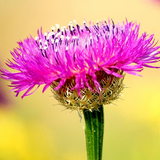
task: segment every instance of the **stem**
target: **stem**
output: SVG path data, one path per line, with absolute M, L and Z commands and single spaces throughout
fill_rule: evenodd
M 104 124 L 104 120 L 103 105 L 100 105 L 99 107 L 99 111 L 95 111 L 89 112 L 91 111 L 85 110 L 83 111 L 85 122 L 85 132 L 86 140 L 87 158 L 89 160 L 102 160 L 102 154 L 103 140 Z

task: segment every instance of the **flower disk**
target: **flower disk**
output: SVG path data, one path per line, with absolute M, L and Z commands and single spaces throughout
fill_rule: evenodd
M 82 110 L 85 108 L 92 110 L 93 108 L 93 102 L 99 104 L 107 104 L 118 97 L 119 93 L 123 88 L 123 73 L 127 73 L 135 75 L 139 72 L 143 70 L 143 67 L 158 68 L 149 64 L 159 61 L 160 57 L 156 56 L 160 53 L 158 50 L 160 46 L 155 47 L 154 35 L 148 36 L 146 32 L 139 36 L 139 27 L 141 26 L 135 23 L 127 21 L 120 24 L 115 25 L 112 20 L 108 20 L 108 22 L 105 21 L 94 23 L 89 22 L 89 26 L 84 20 L 84 25 L 80 26 L 74 20 L 75 26 L 71 21 L 68 27 L 61 27 L 61 29 L 57 23 L 57 30 L 54 26 L 50 29 L 53 31 L 42 34 L 42 29 L 38 31 L 38 36 L 34 39 L 32 36 L 18 43 L 20 47 L 11 52 L 13 59 L 12 61 L 8 60 L 7 65 L 17 72 L 11 72 L 5 69 L 1 69 L 1 77 L 11 81 L 11 86 L 17 97 L 21 91 L 27 90 L 23 93 L 22 98 L 31 94 L 41 85 L 45 84 L 43 92 L 50 86 L 57 99 L 68 108 Z

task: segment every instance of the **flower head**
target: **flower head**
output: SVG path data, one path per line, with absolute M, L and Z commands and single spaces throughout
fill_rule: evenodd
M 10 80 L 12 89 L 16 93 L 16 97 L 22 91 L 26 90 L 22 97 L 22 98 L 31 94 L 40 86 L 44 84 L 43 93 L 50 85 L 56 98 L 57 99 L 68 108 L 82 110 L 86 108 L 90 110 L 96 108 L 96 104 L 108 104 L 113 100 L 118 98 L 119 94 L 123 88 L 123 81 L 124 73 L 130 73 L 128 74 L 138 75 L 138 72 L 142 71 L 144 67 L 159 68 L 148 64 L 157 62 L 160 58 L 157 56 L 160 52 L 158 50 L 160 46 L 155 47 L 154 35 L 148 36 L 146 32 L 139 36 L 139 27 L 141 26 L 135 23 L 127 21 L 120 24 L 115 25 L 112 20 L 108 20 L 108 22 L 104 21 L 95 23 L 89 23 L 89 26 L 84 20 L 84 26 L 79 26 L 74 20 L 75 26 L 71 21 L 68 27 L 61 27 L 61 29 L 57 23 L 57 30 L 54 26 L 50 29 L 53 31 L 42 34 L 42 29 L 38 31 L 38 36 L 34 39 L 32 36 L 18 43 L 20 47 L 11 52 L 13 60 L 8 60 L 7 65 L 17 72 L 11 72 L 5 69 L 1 70 L 1 76 L 5 79 Z M 36 85 L 38 87 L 31 92 Z

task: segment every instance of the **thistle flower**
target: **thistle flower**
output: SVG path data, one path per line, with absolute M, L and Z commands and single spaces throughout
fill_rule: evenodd
M 146 32 L 139 36 L 139 29 L 140 25 L 128 21 L 115 25 L 112 20 L 108 20 L 108 22 L 104 21 L 95 23 L 89 23 L 89 26 L 84 20 L 84 25 L 80 26 L 75 20 L 74 23 L 70 22 L 68 27 L 61 27 L 57 24 L 56 26 L 57 30 L 52 26 L 51 31 L 43 34 L 42 29 L 38 31 L 38 35 L 35 39 L 31 36 L 18 43 L 19 47 L 12 52 L 13 59 L 7 61 L 7 66 L 17 71 L 15 72 L 11 72 L 5 69 L 1 69 L 1 77 L 7 80 L 10 80 L 12 89 L 16 94 L 17 97 L 21 91 L 27 90 L 23 93 L 22 98 L 31 94 L 41 85 L 44 85 L 43 92 L 49 87 L 51 87 L 56 99 L 62 104 L 68 108 L 75 110 L 82 110 L 86 109 L 90 110 L 97 109 L 99 105 L 108 104 L 119 97 L 119 93 L 123 90 L 123 83 L 124 73 L 136 75 L 143 70 L 144 67 L 155 68 L 159 68 L 148 64 L 158 62 L 160 58 L 156 56 L 160 53 L 158 50 L 160 46 L 155 47 L 154 35 L 148 36 Z
M 55 32 L 55 27 L 50 28 L 53 31 L 42 34 L 42 29 L 38 31 L 38 36 L 34 39 L 32 36 L 18 43 L 20 47 L 11 52 L 13 59 L 7 61 L 7 66 L 17 71 L 15 72 L 11 72 L 5 69 L 0 70 L 1 72 L 1 77 L 11 81 L 12 90 L 18 96 L 20 92 L 25 91 L 22 96 L 22 98 L 31 94 L 41 85 L 44 85 L 43 92 L 49 87 L 51 87 L 55 97 L 61 104 L 72 110 L 83 111 L 85 122 L 85 129 L 87 154 L 88 160 L 101 160 L 102 158 L 104 123 L 103 105 L 111 103 L 113 100 L 117 99 L 124 86 L 123 85 L 124 74 L 127 73 L 135 75 L 142 71 L 144 67 L 159 68 L 150 64 L 159 61 L 160 57 L 157 57 L 160 53 L 158 50 L 160 46 L 155 47 L 154 35 L 148 36 L 146 32 L 139 36 L 139 29 L 140 25 L 128 21 L 115 25 L 112 20 L 108 20 L 108 22 L 104 21 L 95 23 L 89 23 L 89 26 L 84 20 L 84 26 L 79 26 L 75 20 L 75 26 L 71 21 L 68 27 L 61 27 L 57 24 L 57 29 Z M 36 89 L 33 88 L 37 85 Z

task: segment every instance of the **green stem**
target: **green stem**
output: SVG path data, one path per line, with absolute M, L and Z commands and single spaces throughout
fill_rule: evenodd
M 102 160 L 102 156 L 103 140 L 104 124 L 104 120 L 103 105 L 102 105 L 100 106 L 99 107 L 99 111 L 95 111 L 89 112 L 91 111 L 85 110 L 83 111 L 85 122 L 85 132 L 86 140 L 87 158 L 89 160 Z

